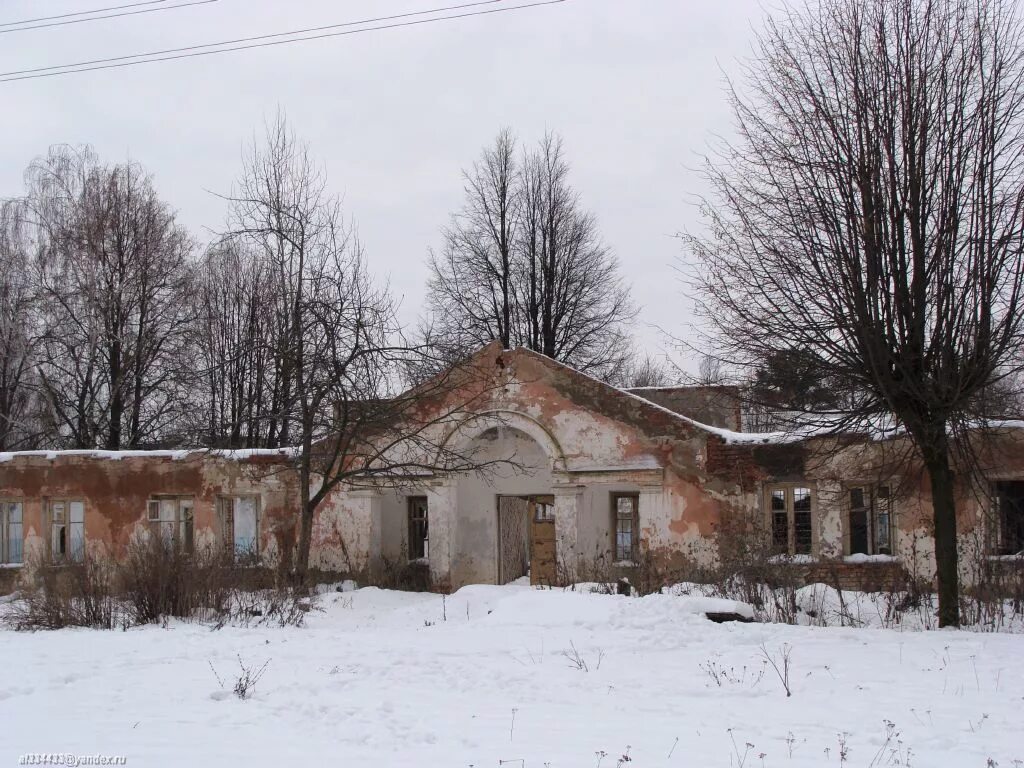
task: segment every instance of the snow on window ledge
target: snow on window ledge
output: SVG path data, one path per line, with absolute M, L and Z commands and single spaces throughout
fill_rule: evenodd
M 0 569 L 20 569 L 23 567 L 23 563 L 0 563 Z
M 795 565 L 800 564 L 812 564 L 818 562 L 818 558 L 812 555 L 808 554 L 786 555 L 780 554 L 769 557 L 768 562 L 772 564 Z
M 612 563 L 613 567 L 631 568 L 638 567 L 637 563 L 631 560 L 619 560 Z
M 857 554 L 843 556 L 843 563 L 854 564 L 889 563 L 893 563 L 898 561 L 896 557 L 892 555 L 877 554 L 875 555 L 869 555 L 862 553 L 855 553 Z

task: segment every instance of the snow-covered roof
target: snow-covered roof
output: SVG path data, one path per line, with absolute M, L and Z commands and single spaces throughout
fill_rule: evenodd
M 76 457 L 115 461 L 136 458 L 165 458 L 178 461 L 200 456 L 207 456 L 237 461 L 242 461 L 259 457 L 268 457 L 289 458 L 296 455 L 298 448 L 281 448 L 279 449 L 238 449 L 232 450 L 210 449 L 142 450 L 46 450 L 0 452 L 0 463 L 9 462 L 17 458 L 40 458 L 51 461 L 66 457 Z
M 703 431 L 720 437 L 728 443 L 741 444 L 766 444 L 771 443 L 780 444 L 797 442 L 813 435 L 804 432 L 745 433 L 712 426 L 679 413 L 640 395 L 629 389 L 615 387 L 565 363 L 539 354 L 524 347 L 519 347 L 514 350 L 503 350 L 510 352 L 518 352 L 531 355 L 554 367 L 561 368 L 581 378 L 586 379 L 620 394 L 621 396 L 635 400 L 676 420 Z

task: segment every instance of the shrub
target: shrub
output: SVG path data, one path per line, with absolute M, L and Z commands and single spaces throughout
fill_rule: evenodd
M 133 623 L 141 624 L 158 622 L 168 617 L 187 619 L 195 618 L 204 619 L 220 616 L 227 610 L 230 593 L 230 576 L 234 566 L 228 554 L 206 550 L 199 553 L 190 553 L 174 542 L 167 542 L 157 537 L 148 537 L 129 545 L 122 560 L 117 567 L 121 576 L 122 595 L 132 613 Z
M 36 584 L 26 589 L 20 599 L 11 601 L 6 621 L 17 630 L 57 629 L 65 627 L 84 627 L 106 629 L 128 626 L 130 619 L 124 605 L 117 595 L 116 574 L 110 564 L 87 555 L 83 562 L 70 564 L 47 562 L 35 564 Z
M 408 561 L 403 557 L 393 560 L 384 556 L 380 565 L 369 577 L 364 579 L 364 583 L 384 589 L 388 589 L 415 592 L 431 592 L 438 591 L 438 585 L 434 584 L 428 563 L 420 561 Z
M 174 543 L 151 537 L 129 544 L 121 561 L 101 560 L 88 556 L 82 563 L 68 564 L 43 563 L 33 568 L 36 583 L 8 607 L 7 622 L 17 630 L 56 629 L 72 626 L 110 629 L 164 621 L 169 618 L 211 623 L 218 627 L 230 624 L 274 623 L 283 626 L 300 626 L 317 599 L 306 589 L 290 586 L 282 575 L 246 562 L 237 562 L 232 553 L 212 549 L 191 553 Z

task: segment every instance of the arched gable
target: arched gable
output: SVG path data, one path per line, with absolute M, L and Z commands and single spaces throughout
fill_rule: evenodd
M 466 448 L 471 442 L 490 429 L 502 427 L 516 429 L 527 435 L 540 445 L 550 461 L 552 471 L 565 471 L 567 466 L 564 453 L 557 440 L 548 428 L 531 416 L 512 410 L 503 409 L 482 412 L 469 417 L 449 432 L 442 445 L 458 451 Z

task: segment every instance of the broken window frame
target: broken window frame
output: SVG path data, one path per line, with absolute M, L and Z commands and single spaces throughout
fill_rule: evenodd
M 990 551 L 993 556 L 1008 557 L 1024 554 L 1024 480 L 1001 480 L 992 483 L 993 516 Z M 1008 505 L 1005 498 L 1014 489 L 1018 498 L 1012 515 L 1008 515 Z
M 407 555 L 410 562 L 424 561 L 429 559 L 429 504 L 427 496 L 407 496 Z
M 886 483 L 881 484 L 864 484 L 848 486 L 846 494 L 846 531 L 845 554 L 849 556 L 859 554 L 874 556 L 882 555 L 895 556 L 895 525 L 894 500 L 891 486 Z M 864 545 L 855 547 L 855 536 L 854 515 L 864 515 Z M 855 496 L 860 496 L 859 502 L 855 500 Z
M 257 494 L 218 495 L 216 502 L 220 545 L 228 555 L 237 561 L 243 560 L 257 562 L 261 556 L 260 535 L 262 519 L 261 497 Z M 254 522 L 255 528 L 253 539 L 251 545 L 247 547 L 239 547 L 237 541 L 237 532 L 234 527 L 238 517 L 236 510 L 238 503 L 247 501 L 252 502 L 255 518 Z
M 0 500 L 0 564 L 9 565 L 19 565 L 24 563 L 24 503 L 20 500 Z
M 147 524 L 148 530 L 166 544 L 181 548 L 185 552 L 190 553 L 194 551 L 194 526 L 195 496 L 188 495 L 156 494 L 147 499 Z
M 86 506 L 83 499 L 73 498 L 58 498 L 45 500 L 47 531 L 47 549 L 51 561 L 58 563 L 83 562 L 86 553 L 85 519 Z M 74 514 L 76 506 L 80 514 L 80 519 L 75 519 L 78 515 Z
M 540 523 L 551 522 L 555 520 L 554 502 L 540 501 L 534 498 L 534 522 Z
M 614 562 L 629 563 L 637 563 L 639 556 L 639 493 L 634 492 L 618 493 L 611 493 L 611 511 L 612 553 Z M 631 512 L 622 508 L 622 501 L 630 501 L 632 505 Z
M 816 552 L 814 516 L 816 507 L 816 496 L 814 487 L 807 483 L 787 483 L 766 486 L 764 495 L 770 548 L 773 555 L 786 557 L 805 556 L 814 557 Z

